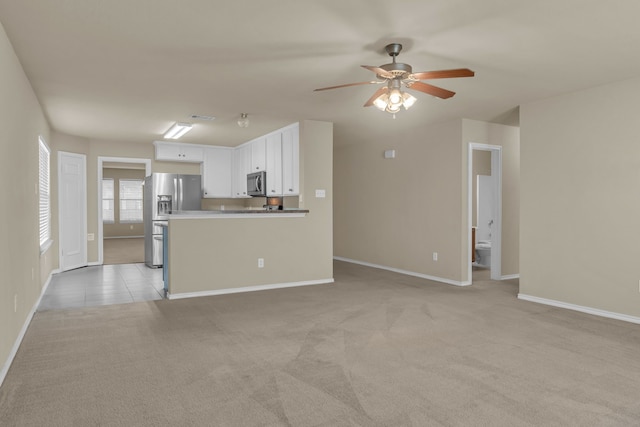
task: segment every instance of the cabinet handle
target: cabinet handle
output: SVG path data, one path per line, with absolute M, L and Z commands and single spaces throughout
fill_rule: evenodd
M 288 190 L 291 192 L 293 192 L 293 189 L 291 188 Z

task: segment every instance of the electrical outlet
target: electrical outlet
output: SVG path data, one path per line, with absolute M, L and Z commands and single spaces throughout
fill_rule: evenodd
M 263 268 L 264 266 L 264 258 L 258 258 L 258 268 Z
M 94 241 L 95 236 L 94 233 L 90 233 L 88 234 L 87 235 L 87 240 L 90 241 Z
M 433 252 L 432 259 L 433 257 L 433 261 L 438 261 L 438 254 L 437 252 Z

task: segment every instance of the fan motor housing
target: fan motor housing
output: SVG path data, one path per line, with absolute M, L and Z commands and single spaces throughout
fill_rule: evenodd
M 399 63 L 394 62 L 394 63 L 385 64 L 378 67 L 393 74 L 397 77 L 401 77 L 403 78 L 407 75 L 412 73 L 412 68 L 409 64 Z

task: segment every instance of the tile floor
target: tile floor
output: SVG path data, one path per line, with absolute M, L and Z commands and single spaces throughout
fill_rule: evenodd
M 150 269 L 142 263 L 85 267 L 53 275 L 50 283 L 39 304 L 38 311 L 86 307 L 93 306 L 128 303 L 162 299 L 164 294 L 162 276 L 162 269 Z

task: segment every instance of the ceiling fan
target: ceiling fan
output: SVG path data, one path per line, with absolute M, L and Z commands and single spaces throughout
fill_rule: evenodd
M 410 94 L 402 90 L 403 87 L 422 92 L 444 99 L 452 97 L 455 93 L 420 81 L 423 80 L 474 76 L 474 72 L 466 68 L 446 70 L 430 71 L 413 73 L 410 65 L 396 62 L 396 58 L 402 50 L 402 46 L 399 42 L 386 45 L 385 50 L 392 59 L 392 63 L 382 65 L 378 67 L 362 65 L 362 67 L 376 73 L 377 80 L 353 83 L 315 89 L 315 91 L 320 91 L 367 84 L 384 84 L 365 102 L 364 107 L 374 105 L 381 110 L 396 114 L 402 106 L 406 109 L 411 107 L 417 99 Z

